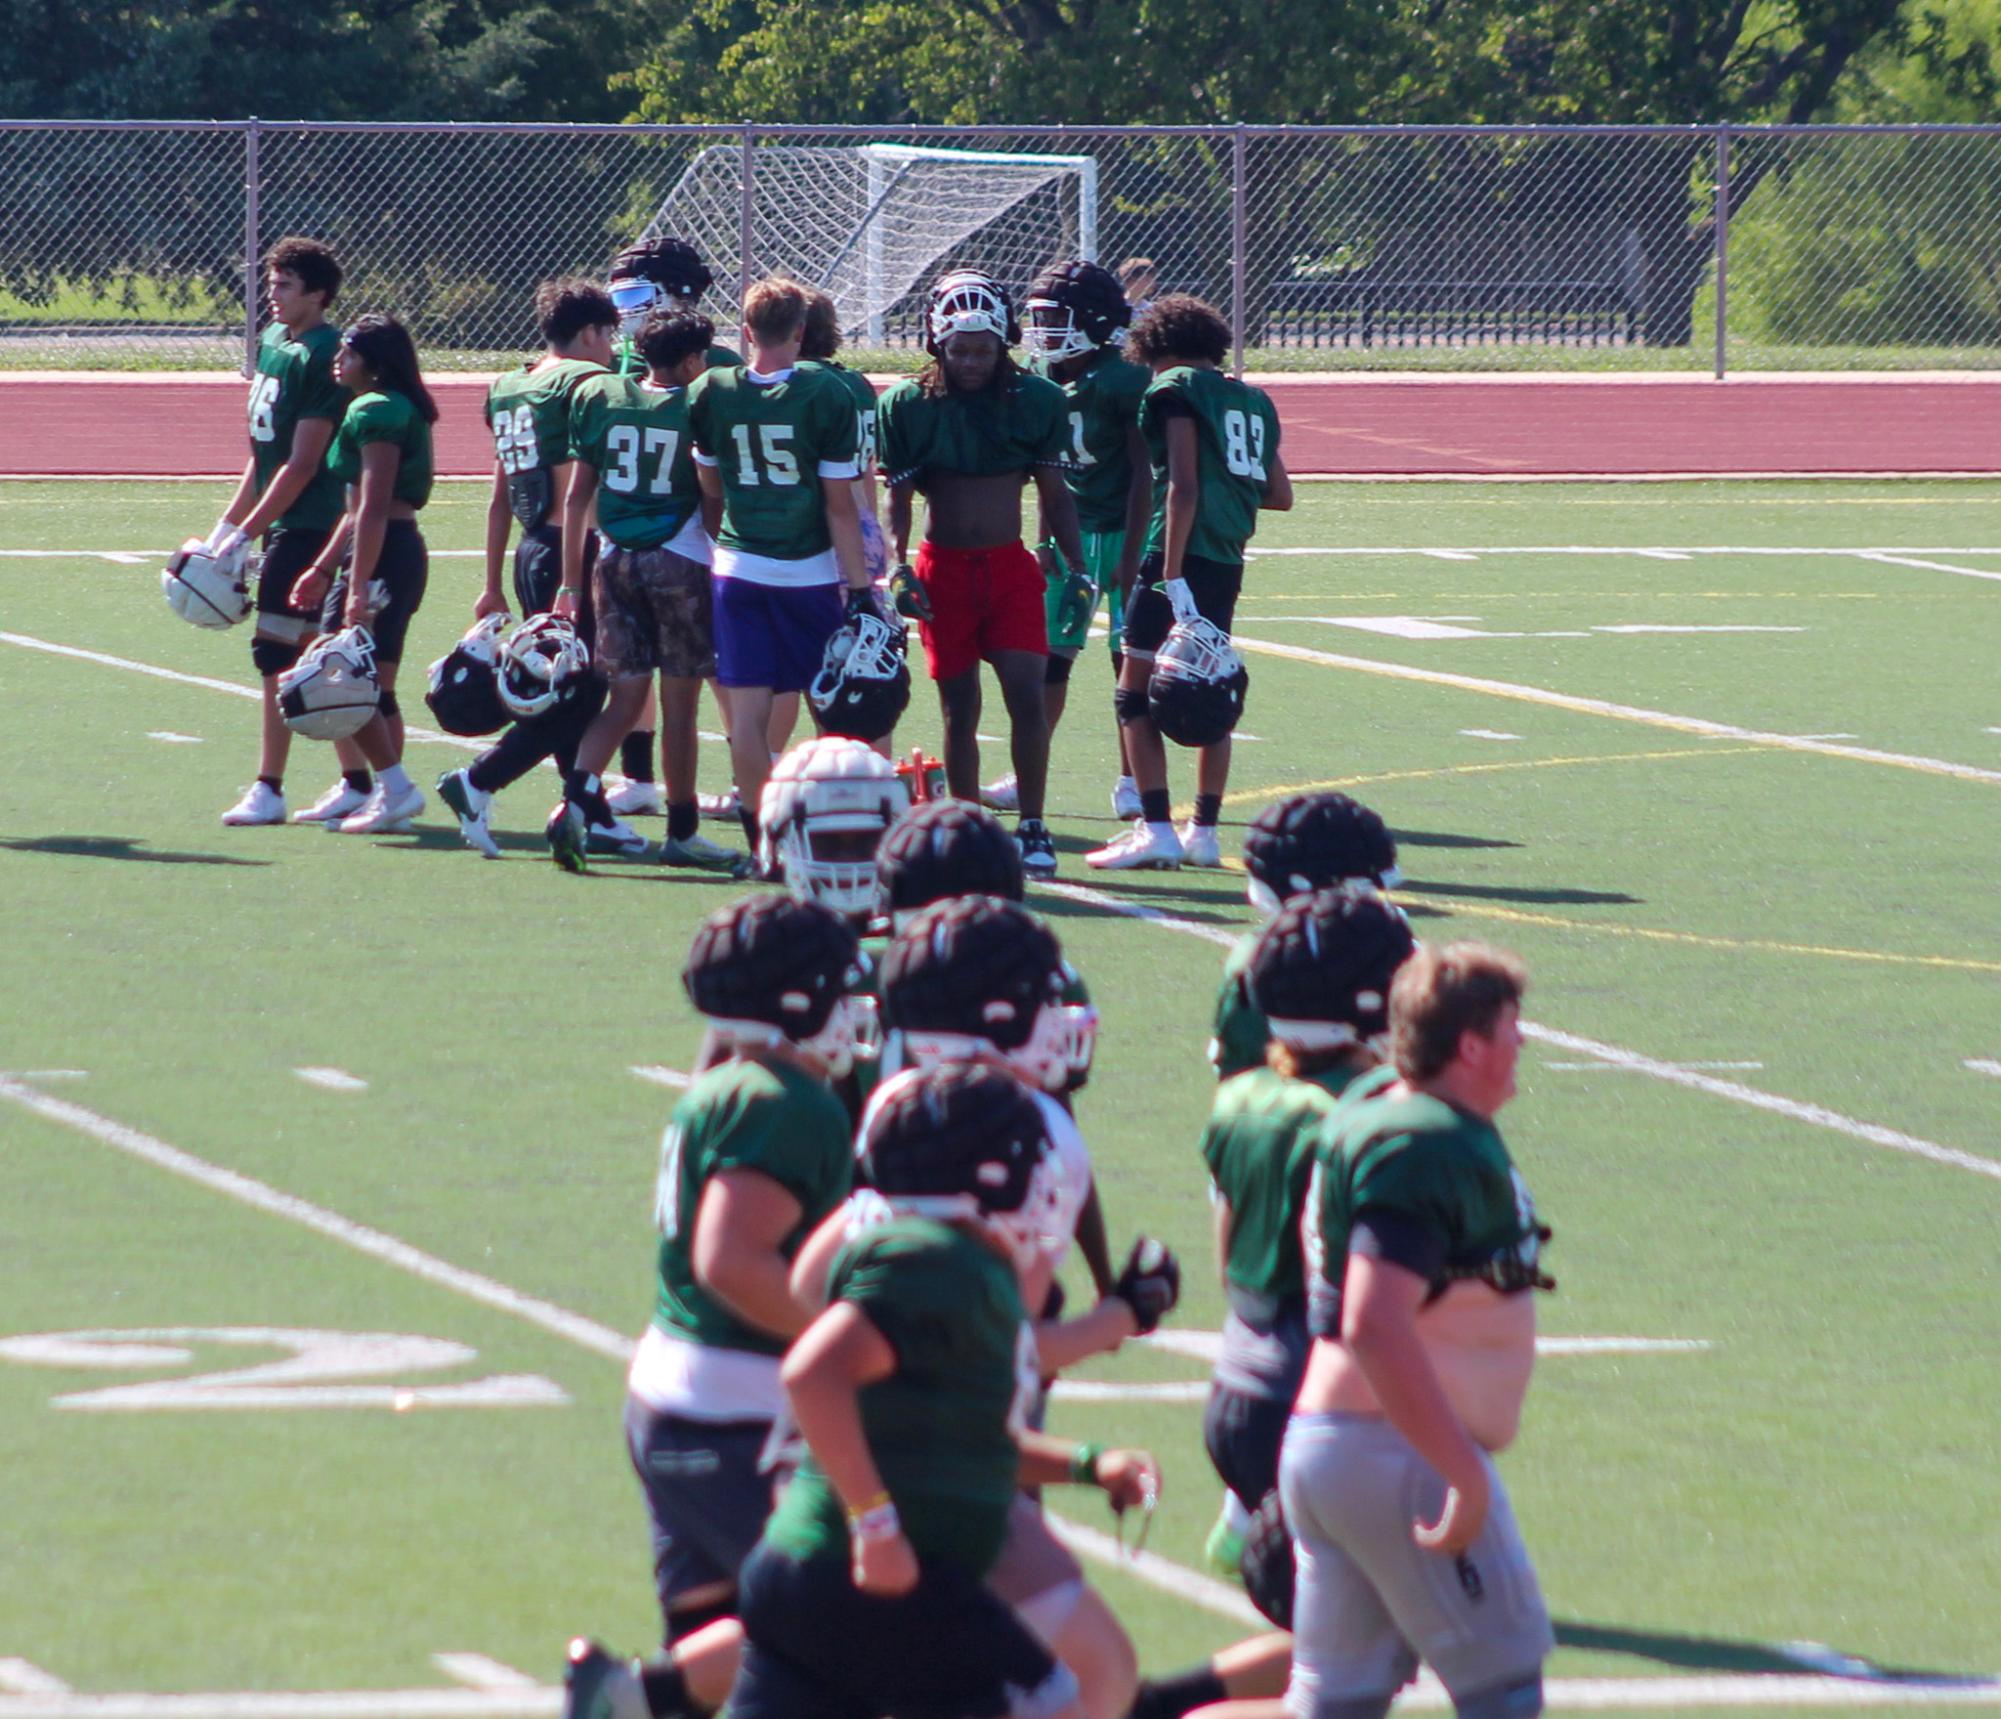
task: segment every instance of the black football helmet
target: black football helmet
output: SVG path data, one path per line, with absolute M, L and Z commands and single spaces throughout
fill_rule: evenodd
M 621 333 L 631 335 L 655 305 L 664 301 L 687 307 L 694 305 L 714 284 L 714 275 L 691 244 L 676 237 L 661 235 L 642 240 L 620 252 L 610 265 L 608 290 L 619 313 Z
M 1016 902 L 1024 900 L 1025 882 L 1019 845 L 992 814 L 972 801 L 944 798 L 921 802 L 899 818 L 884 837 L 876 853 L 878 910 L 899 927 L 920 909 L 957 895 L 985 895 Z
M 1396 971 L 1415 949 L 1415 941 L 1403 912 L 1376 893 L 1331 887 L 1289 900 L 1260 934 L 1253 947 L 1247 973 L 1250 1000 L 1268 1019 L 1273 1037 L 1308 1051 L 1359 1043 L 1378 1049 L 1389 1028 L 1389 990 Z
M 1234 730 L 1244 710 L 1249 678 L 1247 669 L 1225 633 L 1206 618 L 1176 623 L 1157 651 L 1148 687 L 1148 716 L 1161 735 L 1181 746 L 1197 748 L 1218 743 Z
M 835 1076 L 845 1072 L 852 1058 L 857 1027 L 851 993 L 865 971 L 857 937 L 840 915 L 816 902 L 781 893 L 764 893 L 742 900 L 711 915 L 697 932 L 681 979 L 693 1005 L 724 1038 L 743 1044 L 771 1043 L 782 1038 L 818 1056 Z
M 907 660 L 907 631 L 867 607 L 853 609 L 826 642 L 820 669 L 807 692 L 823 732 L 872 743 L 891 733 L 909 704 L 911 683 Z
M 1060 998 L 1065 981 L 1064 960 L 1056 937 L 1030 912 L 1016 903 L 985 896 L 960 896 L 925 907 L 896 933 L 883 957 L 879 993 L 883 1025 L 904 1032 L 915 1058 L 926 1061 L 924 1040 L 985 1041 L 1023 1075 L 1048 1090 L 1058 1090 L 1068 1079 L 1068 1060 Z
M 1132 311 L 1122 286 L 1114 275 L 1094 262 L 1074 261 L 1053 266 L 1039 274 L 1029 288 L 1023 307 L 1023 345 L 1029 356 L 1046 366 L 1091 353 L 1116 342 L 1131 321 Z
M 447 655 L 430 665 L 425 701 L 441 730 L 458 736 L 482 736 L 496 732 L 513 720 L 499 693 L 500 638 L 511 624 L 510 616 L 495 613 L 476 622 Z
M 1249 880 L 1247 890 L 1251 903 L 1269 915 L 1294 896 L 1337 885 L 1363 883 L 1389 889 L 1401 881 L 1395 842 L 1381 816 L 1343 793 L 1325 790 L 1293 794 L 1261 809 L 1243 840 L 1243 856 Z
M 1011 1073 L 988 1065 L 962 1063 L 906 1071 L 890 1080 L 870 1108 L 858 1145 L 860 1177 L 896 1211 L 944 1219 L 1029 1217 L 1040 1204 L 1050 1178 L 1041 1172 L 1050 1146 L 1042 1111 L 1031 1091 Z

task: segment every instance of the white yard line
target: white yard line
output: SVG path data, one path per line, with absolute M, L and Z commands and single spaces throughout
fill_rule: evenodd
M 1113 1534 L 1048 1513 L 1046 1518 L 1055 1536 L 1077 1553 L 1120 1570 L 1138 1580 L 1214 1614 L 1261 1630 L 1270 1628 L 1240 1588 L 1145 1550 L 1135 1557 L 1125 1552 Z
M 1758 1071 L 1766 1067 L 1761 1061 L 1717 1061 L 1686 1061 L 1666 1065 L 1682 1070 L 1709 1071 Z M 1601 1061 L 1572 1062 L 1566 1061 L 1549 1061 L 1540 1065 L 1545 1069 L 1558 1072 L 1640 1072 L 1618 1064 Z
M 138 1693 L 16 1697 L 0 1696 L 0 1719 L 556 1719 L 562 1708 L 563 1690 L 551 1686 L 509 1691 L 456 1688 L 332 1691 L 239 1691 L 166 1694 Z
M 368 1089 L 368 1081 L 335 1067 L 310 1066 L 297 1068 L 293 1071 L 302 1081 L 326 1090 L 345 1093 L 363 1092 Z
M 1712 1343 L 1704 1339 L 1609 1336 L 1541 1336 L 1535 1340 L 1539 1356 L 1590 1356 L 1610 1354 L 1657 1354 L 1694 1353 L 1710 1350 Z M 1180 1328 L 1164 1328 L 1141 1340 L 1149 1346 L 1212 1366 L 1222 1355 L 1223 1332 Z
M 1523 737 L 1515 733 L 1482 728 L 1466 728 L 1458 731 L 1462 736 L 1502 742 L 1520 741 Z
M 0 1690 L 23 1695 L 61 1696 L 70 1693 L 70 1686 L 24 1658 L 0 1657 Z
M 182 744 L 202 744 L 202 738 L 171 731 L 148 731 L 146 737 L 167 743 Z
M 1978 570 L 1927 559 L 1878 551 L 1856 551 L 1857 558 L 1876 563 L 1944 573 L 1986 581 L 2001 582 L 2001 572 Z
M 674 1069 L 657 1065 L 632 1065 L 630 1071 L 633 1075 L 650 1083 L 674 1089 L 684 1089 L 692 1084 L 692 1076 Z
M 1471 558 L 1495 556 L 1572 556 L 1666 558 L 1691 558 L 1699 556 L 1822 557 L 1898 557 L 2001 556 L 2001 547 L 1928 547 L 1886 546 L 1864 547 L 1720 545 L 1685 545 L 1677 547 L 1574 545 L 1501 545 L 1442 552 L 1417 549 L 1409 545 L 1371 546 L 1248 547 L 1247 558 L 1320 556 L 1329 557 L 1408 557 L 1414 554 L 1446 554 Z M 51 555 L 65 552 L 30 551 L 18 553 Z
M 2001 1078 L 2001 1061 L 1980 1058 L 1966 1059 L 1963 1066 L 1974 1072 Z
M 448 1677 L 473 1689 L 492 1691 L 531 1691 L 541 1687 L 535 1678 L 510 1666 L 484 1655 L 468 1652 L 448 1652 L 432 1654 L 433 1663 Z

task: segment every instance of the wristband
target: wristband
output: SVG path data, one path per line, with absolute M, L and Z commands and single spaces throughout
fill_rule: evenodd
M 580 597 L 582 593 L 582 587 L 567 585 L 560 585 L 557 591 L 557 595 L 564 596 Z
M 1105 1445 L 1095 1442 L 1088 1442 L 1079 1445 L 1071 1455 L 1069 1477 L 1073 1483 L 1098 1485 L 1097 1465 L 1105 1450 Z
M 891 1494 L 886 1490 L 880 1490 L 861 1504 L 846 1507 L 845 1514 L 851 1523 L 884 1507 L 892 1505 Z
M 893 1502 L 885 1502 L 850 1518 L 850 1534 L 856 1540 L 862 1542 L 882 1541 L 898 1537 L 901 1533 L 900 1517 Z

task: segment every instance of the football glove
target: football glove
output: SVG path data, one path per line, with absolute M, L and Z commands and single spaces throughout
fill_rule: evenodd
M 865 616 L 884 618 L 880 596 L 876 587 L 872 585 L 861 587 L 847 587 L 845 594 L 844 620 L 851 623 L 858 621 Z
M 1088 627 L 1097 602 L 1097 586 L 1093 580 L 1081 573 L 1066 572 L 1058 599 L 1055 631 L 1067 637 Z
M 226 519 L 219 519 L 206 540 L 209 547 L 220 560 L 226 558 L 240 545 L 247 545 L 247 540 L 241 529 Z
M 1150 1236 L 1137 1239 L 1110 1294 L 1126 1302 L 1132 1311 L 1140 1335 L 1151 1334 L 1178 1303 L 1180 1284 L 1180 1265 L 1171 1250 Z
M 932 620 L 932 611 L 928 596 L 908 562 L 900 562 L 891 572 L 888 579 L 888 587 L 895 609 L 900 615 L 923 622 Z
M 1193 622 L 1201 618 L 1192 589 L 1184 577 L 1165 580 L 1164 586 L 1176 622 Z

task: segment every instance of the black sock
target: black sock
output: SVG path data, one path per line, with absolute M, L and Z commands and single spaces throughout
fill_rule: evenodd
M 603 791 L 601 779 L 594 773 L 573 770 L 565 776 L 565 793 L 569 799 L 583 809 L 590 824 L 597 826 L 607 826 L 615 820 Z
M 1228 1699 L 1223 1681 L 1208 1664 L 1167 1678 L 1142 1682 L 1128 1719 L 1178 1719 L 1194 1710 Z
M 667 822 L 668 838 L 674 841 L 685 841 L 696 834 L 700 825 L 700 814 L 697 802 L 692 799 L 684 803 L 669 803 L 667 810 Z
M 1168 788 L 1141 791 L 1142 818 L 1149 823 L 1166 823 L 1171 821 L 1171 798 Z
M 275 793 L 282 793 L 283 781 L 282 776 L 265 774 L 260 774 L 257 780 Z
M 739 804 L 737 815 L 752 853 L 756 854 L 759 844 L 759 835 L 758 814 L 748 806 Z
M 621 767 L 623 774 L 633 781 L 652 781 L 654 777 L 654 751 L 655 731 L 635 730 L 628 733 L 621 744 Z
M 1193 820 L 1198 826 L 1215 826 L 1219 820 L 1222 801 L 1221 794 L 1198 794 L 1195 798 Z
M 639 1669 L 640 1682 L 652 1719 L 684 1719 L 693 1712 L 685 1677 L 671 1658 L 660 1658 L 643 1663 Z
M 372 792 L 373 783 L 371 772 L 364 768 L 343 771 L 343 779 L 347 786 L 357 792 L 364 794 Z

